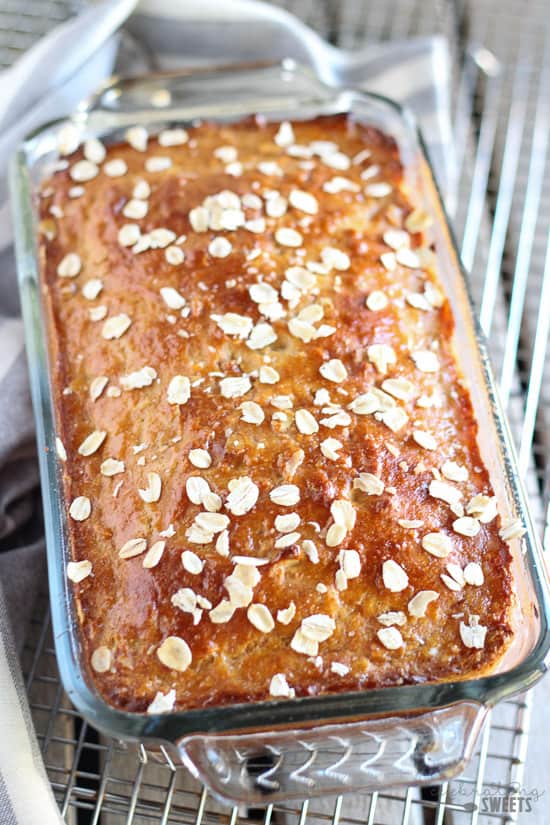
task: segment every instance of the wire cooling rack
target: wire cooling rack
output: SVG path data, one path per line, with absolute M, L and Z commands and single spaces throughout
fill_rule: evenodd
M 76 0 L 23 0 L 0 0 L 0 68 L 6 67 L 12 64 L 18 56 L 55 25 L 63 21 L 76 7 Z
M 287 0 L 278 4 L 298 14 L 330 41 L 349 49 L 371 41 L 438 32 L 447 36 L 453 51 L 453 120 L 457 154 L 457 190 L 452 217 L 465 264 L 472 274 L 472 286 L 518 449 L 520 468 L 531 498 L 535 519 L 546 547 L 550 542 L 550 363 L 546 356 L 550 324 L 550 174 L 544 175 L 550 161 L 550 36 L 546 0 Z M 534 821 L 521 809 L 505 811 L 501 800 L 523 784 L 532 698 L 528 697 L 504 703 L 493 712 L 479 740 L 476 753 L 462 776 L 441 786 L 324 799 L 257 810 L 220 807 L 185 770 L 172 764 L 167 756 L 102 738 L 73 711 L 59 682 L 45 601 L 38 606 L 24 662 L 30 703 L 46 765 L 61 810 L 68 823 L 101 825 L 191 823 L 202 825 L 249 823 L 301 825 L 505 825 Z M 75 5 L 61 0 L 27 2 L 0 0 L 0 65 L 7 63 Z M 17 28 L 17 38 L 6 32 Z

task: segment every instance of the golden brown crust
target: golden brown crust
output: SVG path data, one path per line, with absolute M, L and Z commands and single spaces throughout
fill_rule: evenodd
M 145 152 L 124 143 L 110 146 L 97 174 L 80 184 L 82 149 L 43 186 L 41 256 L 60 440 L 67 455 L 64 478 L 66 500 L 88 499 L 75 504 L 69 521 L 73 560 L 91 562 L 91 574 L 74 584 L 84 644 L 98 690 L 113 706 L 144 712 L 158 692 L 168 696 L 165 707 L 188 708 L 270 698 L 278 693 L 314 694 L 479 675 L 499 661 L 510 639 L 511 555 L 499 536 L 490 498 L 468 508 L 474 496 L 493 496 L 477 445 L 475 418 L 452 351 L 453 317 L 433 271 L 422 233 L 385 235 L 388 231 L 415 228 L 396 147 L 389 138 L 342 115 L 293 124 L 294 140 L 282 147 L 289 128 L 252 120 L 235 125 L 201 124 L 162 146 L 152 137 Z M 157 566 L 144 568 L 145 553 L 121 559 L 119 550 L 135 538 L 167 542 Z M 208 541 L 195 527 L 213 526 L 211 517 L 194 522 L 205 503 L 228 528 L 228 556 L 218 532 Z M 210 201 L 210 225 L 242 223 L 243 196 L 245 227 L 197 231 L 205 213 L 188 213 L 225 190 L 235 194 Z M 144 247 L 154 229 L 161 247 L 139 251 L 123 244 L 126 224 L 138 225 Z M 234 556 L 262 559 L 256 575 L 237 567 L 239 595 L 223 584 L 235 569 Z M 193 505 L 185 486 L 189 477 L 203 477 L 216 495 Z M 230 479 L 242 479 L 252 507 L 241 515 L 228 496 Z M 222 396 L 223 378 L 249 376 L 250 389 L 236 399 Z M 291 507 L 272 501 L 269 492 L 283 484 L 296 485 L 300 500 Z M 169 387 L 175 375 L 190 379 L 188 401 L 170 404 Z M 126 314 L 132 323 L 119 337 L 104 338 L 106 320 Z M 209 611 L 231 597 L 238 604 L 228 622 L 214 623 Z M 408 604 L 420 590 L 438 594 L 419 618 Z M 107 433 L 95 451 L 81 456 L 78 446 L 97 431 Z M 458 492 L 453 508 L 435 495 L 434 480 Z M 321 140 L 335 141 L 339 154 L 314 144 L 315 153 L 291 148 Z M 170 157 L 170 168 L 147 172 L 146 159 Z M 410 381 L 384 385 L 400 396 L 371 394 L 388 378 Z M 262 365 L 278 371 L 277 383 L 263 383 Z M 293 602 L 297 610 L 286 625 L 276 617 Z M 70 570 L 73 580 L 90 571 L 87 564 Z M 282 226 L 300 233 L 296 239 L 276 233 Z M 396 254 L 392 247 L 406 241 L 413 249 Z M 85 153 L 101 158 L 101 147 L 90 145 Z M 288 324 L 310 305 L 300 324 Z M 354 399 L 368 392 L 361 411 Z M 273 289 L 248 290 L 260 281 Z M 466 507 L 469 521 L 455 523 Z M 180 379 L 180 402 L 188 394 Z M 253 575 L 252 591 L 241 587 Z

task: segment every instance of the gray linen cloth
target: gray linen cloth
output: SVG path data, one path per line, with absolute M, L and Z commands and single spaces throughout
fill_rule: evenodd
M 2 74 L 4 96 L 0 106 L 0 552 L 0 775 L 0 825 L 52 825 L 61 821 L 45 773 L 30 717 L 18 661 L 30 613 L 45 575 L 45 557 L 39 501 L 39 486 L 22 327 L 19 315 L 5 170 L 10 156 L 23 136 L 43 122 L 68 113 L 110 75 L 117 59 L 118 28 L 125 23 L 126 37 L 132 38 L 133 48 L 119 51 L 117 71 L 131 71 L 236 61 L 293 58 L 311 67 L 330 85 L 352 85 L 381 93 L 410 105 L 422 127 L 442 189 L 452 198 L 452 152 L 448 96 L 449 61 L 445 42 L 439 38 L 387 43 L 349 54 L 330 46 L 288 13 L 254 0 L 189 0 L 144 0 L 135 11 L 135 0 L 106 0 L 91 6 L 47 36 L 16 65 Z

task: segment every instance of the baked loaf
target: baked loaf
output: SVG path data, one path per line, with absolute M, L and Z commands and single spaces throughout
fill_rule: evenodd
M 382 133 L 340 114 L 302 122 L 267 123 L 256 117 L 233 125 L 210 123 L 167 129 L 154 138 L 138 127 L 128 130 L 125 141 L 105 147 L 93 138 L 80 147 L 70 127 L 60 134 L 61 163 L 41 191 L 41 261 L 62 472 L 72 557 L 66 573 L 73 583 L 84 652 L 96 688 L 110 705 L 136 712 L 165 711 L 477 676 L 495 667 L 511 640 L 512 566 L 506 540 L 522 531 L 518 524 L 502 525 L 477 444 L 477 426 L 452 345 L 453 316 L 437 274 L 428 238 L 430 218 L 409 200 L 396 143 Z

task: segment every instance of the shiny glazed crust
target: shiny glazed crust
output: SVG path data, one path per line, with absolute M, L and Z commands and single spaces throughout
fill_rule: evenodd
M 381 132 L 340 115 L 289 124 L 267 124 L 256 118 L 233 125 L 203 123 L 186 130 L 177 126 L 149 139 L 140 129 L 130 130 L 126 141 L 105 148 L 95 140 L 78 148 L 70 129 L 63 132 L 60 149 L 65 158 L 42 189 L 40 251 L 58 431 L 72 558 L 67 573 L 74 585 L 84 650 L 96 688 L 111 705 L 133 711 L 182 709 L 477 676 L 495 667 L 512 638 L 510 553 L 504 540 L 520 528 L 500 525 L 490 483 L 477 446 L 477 426 L 452 346 L 453 318 L 424 235 L 430 221 L 406 191 L 397 146 Z

